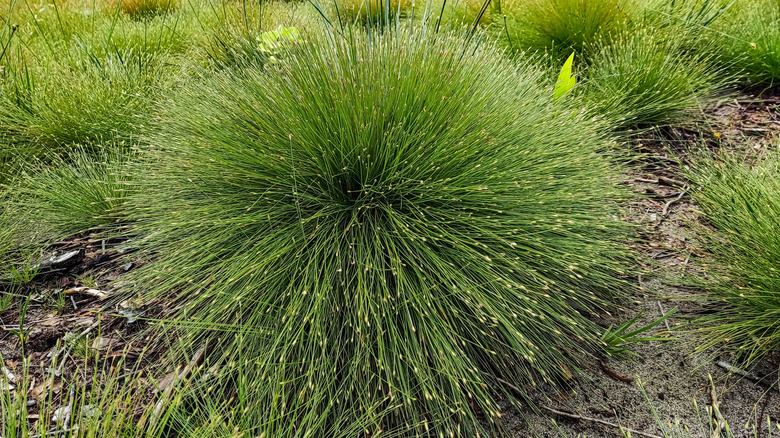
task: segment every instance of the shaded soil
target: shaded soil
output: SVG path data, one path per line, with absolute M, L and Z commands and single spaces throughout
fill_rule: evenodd
M 709 430 L 713 393 L 723 418 L 729 422 L 735 437 L 769 436 L 765 419 L 780 423 L 780 391 L 777 387 L 780 354 L 770 355 L 749 372 L 762 379 L 756 382 L 728 372 L 718 362 L 731 365 L 733 358 L 710 351 L 695 354 L 696 336 L 686 332 L 674 334 L 678 341 L 646 343 L 630 346 L 639 356 L 632 362 L 594 359 L 582 371 L 583 376 L 569 391 L 541 390 L 537 403 L 542 412 L 516 412 L 506 403 L 506 424 L 514 436 L 567 437 L 583 436 L 594 437 L 622 436 L 619 430 L 601 422 L 617 424 L 635 430 L 632 436 L 665 436 L 660 428 L 678 423 L 691 429 L 691 437 L 714 437 Z M 779 97 L 747 95 L 722 100 L 710 110 L 704 129 L 673 128 L 640 133 L 628 145 L 644 155 L 628 167 L 625 182 L 644 197 L 626 208 L 627 218 L 636 225 L 640 239 L 634 245 L 644 267 L 642 275 L 636 278 L 642 294 L 627 306 L 627 314 L 612 322 L 619 324 L 637 313 L 644 314 L 637 324 L 645 325 L 677 306 L 678 312 L 651 332 L 664 337 L 704 310 L 694 301 L 684 301 L 700 291 L 680 286 L 677 280 L 696 273 L 698 262 L 705 254 L 696 244 L 690 226 L 698 222 L 698 212 L 687 195 L 688 187 L 677 171 L 679 164 L 685 165 L 688 149 L 705 144 L 712 148 L 766 149 L 780 134 Z M 152 367 L 153 352 L 144 353 L 147 340 L 136 336 L 145 328 L 136 311 L 96 296 L 95 291 L 111 296 L 111 282 L 135 267 L 119 254 L 119 241 L 105 241 L 93 235 L 81 235 L 50 246 L 49 255 L 78 251 L 72 262 L 42 275 L 32 283 L 13 293 L 31 296 L 23 328 L 30 330 L 23 349 L 14 330 L 19 330 L 19 314 L 15 305 L 0 314 L 0 353 L 9 371 L 20 377 L 23 354 L 30 358 L 32 382 L 45 382 L 44 376 L 54 372 L 56 377 L 49 388 L 33 383 L 28 396 L 42 403 L 47 392 L 54 393 L 49 413 L 66 402 L 68 382 L 78 380 L 78 367 L 103 367 L 86 359 L 97 351 L 106 362 L 125 356 L 126 360 L 116 362 L 129 373 L 137 367 Z M 37 407 L 30 408 L 30 423 L 38 421 Z M 56 370 L 48 369 L 53 357 L 60 364 Z M 758 435 L 748 425 L 760 424 Z

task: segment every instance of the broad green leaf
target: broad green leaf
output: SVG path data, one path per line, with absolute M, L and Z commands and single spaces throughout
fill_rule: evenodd
M 572 53 L 565 62 L 559 74 L 554 90 L 554 99 L 556 100 L 568 94 L 576 84 L 576 77 L 572 75 L 572 65 L 574 57 L 574 53 Z

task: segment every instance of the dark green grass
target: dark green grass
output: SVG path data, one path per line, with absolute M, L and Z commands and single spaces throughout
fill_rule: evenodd
M 623 30 L 630 20 L 629 11 L 621 0 L 533 0 L 524 4 L 516 5 L 517 13 L 511 14 L 511 6 L 507 8 L 511 15 L 507 23 L 506 30 L 509 38 L 518 49 L 533 52 L 549 52 L 554 54 L 556 58 L 565 58 L 574 51 L 581 59 L 587 59 L 592 45 L 601 40 L 610 39 L 612 35 Z
M 775 151 L 765 158 L 740 155 L 730 156 L 723 154 L 698 160 L 691 174 L 695 185 L 693 195 L 705 218 L 713 228 L 709 230 L 702 229 L 702 238 L 713 259 L 706 264 L 707 281 L 702 284 L 711 292 L 704 298 L 711 303 L 712 313 L 698 320 L 703 333 L 702 348 L 723 343 L 748 363 L 780 347 L 780 236 L 777 232 L 780 228 L 780 158 Z
M 188 427 L 218 418 L 253 434 L 278 437 L 299 434 L 315 436 L 350 435 L 356 426 L 370 431 L 393 430 L 409 435 L 435 433 L 474 436 L 481 428 L 475 405 L 494 426 L 501 414 L 494 398 L 501 378 L 531 393 L 538 382 L 557 382 L 600 345 L 601 329 L 592 320 L 623 296 L 627 251 L 620 243 L 630 235 L 613 201 L 624 196 L 608 158 L 597 151 L 609 148 L 590 116 L 573 114 L 564 99 L 554 104 L 551 78 L 530 67 L 505 64 L 497 50 L 465 43 L 459 38 L 404 31 L 368 37 L 353 29 L 354 42 L 309 34 L 273 71 L 233 70 L 205 78 L 168 101 L 149 131 L 150 153 L 133 203 L 138 246 L 150 262 L 126 279 L 127 291 L 148 299 L 164 299 L 179 310 L 169 328 L 178 332 L 183 348 L 193 350 L 207 344 L 212 352 L 208 364 L 219 374 L 200 388 Z

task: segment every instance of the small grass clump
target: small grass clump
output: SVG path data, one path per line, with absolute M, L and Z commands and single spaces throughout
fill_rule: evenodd
M 780 3 L 775 0 L 752 0 L 736 3 L 726 15 L 713 26 L 718 32 L 709 36 L 717 41 L 718 52 L 722 63 L 734 71 L 751 85 L 767 85 L 776 86 L 780 78 Z
M 506 31 L 509 42 L 519 50 L 535 52 L 550 52 L 557 58 L 564 58 L 574 51 L 582 59 L 588 59 L 592 45 L 602 40 L 607 39 L 624 29 L 630 21 L 629 11 L 621 0 L 533 0 L 529 2 L 506 2 L 501 4 L 502 11 L 507 15 Z
M 182 424 L 209 426 L 216 417 L 254 436 L 354 436 L 356 424 L 363 433 L 486 435 L 476 409 L 496 428 L 501 414 L 493 391 L 501 391 L 500 378 L 526 390 L 511 397 L 525 398 L 539 382 L 559 383 L 577 371 L 581 359 L 600 347 L 602 329 L 592 321 L 623 295 L 627 250 L 618 243 L 629 234 L 612 201 L 624 196 L 609 158 L 599 152 L 609 148 L 591 117 L 573 113 L 563 99 L 553 100 L 552 80 L 530 65 L 513 66 L 502 61 L 499 50 L 444 33 L 433 39 L 422 30 L 367 35 L 353 29 L 353 39 L 308 34 L 270 70 L 236 69 L 213 74 L 170 99 L 149 131 L 150 155 L 138 173 L 149 177 L 132 197 L 137 247 L 150 260 L 122 282 L 144 285 L 141 299 L 164 298 L 179 310 L 169 327 L 181 339 L 181 350 L 210 349 L 203 369 L 213 369 L 212 377 L 193 387 L 197 395 Z
M 610 42 L 601 44 L 596 54 L 592 57 L 582 92 L 583 99 L 599 113 L 610 119 L 617 130 L 665 124 L 676 121 L 683 115 L 692 111 L 700 111 L 705 101 L 723 91 L 729 82 L 729 77 L 722 69 L 717 67 L 712 55 L 700 54 L 690 51 L 685 38 L 675 39 L 653 33 L 653 28 L 640 28 L 620 35 Z
M 726 341 L 744 362 L 749 363 L 780 346 L 780 238 L 777 232 L 780 227 L 780 157 L 774 152 L 764 159 L 753 157 L 719 155 L 700 159 L 691 173 L 695 185 L 694 198 L 702 210 L 704 216 L 714 229 L 702 232 L 703 242 L 712 255 L 712 261 L 707 266 L 708 281 L 703 284 L 713 294 L 704 297 L 712 304 L 713 313 L 700 318 L 701 329 L 706 335 L 702 344 L 704 348 Z
M 30 254 L 38 251 L 50 241 L 92 230 L 106 230 L 126 216 L 123 207 L 132 178 L 125 168 L 131 159 L 133 153 L 122 146 L 110 145 L 97 148 L 76 147 L 72 152 L 62 156 L 41 157 L 25 164 L 17 175 L 5 186 L 0 185 L 3 202 L 0 213 L 0 262 L 3 266 L 0 274 L 6 274 L 7 269 L 30 263 Z
M 123 13 L 135 18 L 145 18 L 167 13 L 177 8 L 178 4 L 177 0 L 120 0 L 119 5 Z
M 161 84 L 160 78 L 163 70 L 159 58 L 138 53 L 131 52 L 123 54 L 119 53 L 101 59 L 87 54 L 70 62 L 66 60 L 62 63 L 53 62 L 46 65 L 36 65 L 18 64 L 0 79 L 0 131 L 6 136 L 10 151 L 21 154 L 36 154 L 60 150 L 66 151 L 74 144 L 92 144 L 106 142 L 132 141 L 133 135 L 148 116 L 151 97 Z

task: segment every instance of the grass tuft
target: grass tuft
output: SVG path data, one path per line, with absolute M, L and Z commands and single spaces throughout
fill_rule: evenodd
M 590 352 L 601 347 L 601 329 L 591 320 L 623 294 L 626 251 L 618 242 L 629 233 L 611 201 L 624 196 L 609 158 L 598 152 L 608 148 L 594 120 L 554 101 L 551 80 L 530 65 L 514 66 L 502 61 L 498 50 L 446 34 L 432 39 L 416 30 L 370 36 L 353 30 L 354 40 L 308 35 L 271 70 L 237 69 L 221 72 L 183 90 L 166 104 L 149 133 L 150 155 L 139 172 L 147 176 L 133 198 L 139 247 L 151 262 L 128 275 L 127 284 L 144 284 L 144 299 L 164 298 L 181 309 L 169 329 L 177 331 L 185 351 L 208 345 L 213 352 L 204 367 L 218 370 L 213 380 L 195 387 L 197 412 L 183 421 L 229 418 L 232 425 L 259 436 L 353 436 L 356 426 L 373 435 L 381 430 L 423 435 L 436 432 L 470 437 L 483 430 L 477 410 L 496 428 L 502 414 L 495 399 L 499 378 L 531 391 L 538 382 L 562 382 Z
M 722 63 L 731 68 L 742 77 L 751 85 L 776 85 L 780 79 L 780 3 L 775 0 L 752 0 L 754 1 L 737 2 L 714 27 L 718 32 L 710 36 L 717 41 L 718 53 Z
M 49 242 L 87 231 L 100 229 L 108 230 L 125 217 L 124 204 L 132 177 L 124 168 L 132 158 L 132 153 L 121 146 L 105 146 L 99 149 L 78 147 L 66 156 L 45 157 L 26 163 L 22 171 L 3 189 L 5 198 L 0 211 L 0 258 L 4 271 L 19 266 L 29 265 L 32 252 L 37 252 Z
M 144 18 L 167 13 L 177 8 L 178 4 L 177 0 L 120 0 L 119 4 L 123 13 L 132 17 L 139 18 Z
M 508 37 L 518 49 L 533 52 L 551 52 L 558 58 L 565 59 L 570 53 L 575 52 L 583 59 L 588 59 L 592 45 L 601 40 L 607 39 L 625 28 L 630 20 L 628 12 L 621 0 L 534 0 L 526 2 L 502 4 L 502 11 L 508 15 L 507 29 Z
M 687 113 L 700 111 L 706 100 L 723 91 L 730 82 L 728 74 L 716 66 L 712 55 L 701 55 L 691 51 L 685 38 L 673 39 L 663 35 L 656 35 L 651 28 L 640 28 L 620 35 L 611 42 L 601 44 L 591 63 L 583 89 L 583 98 L 587 104 L 595 107 L 596 111 L 608 118 L 616 129 L 621 130 L 637 127 L 665 124 L 678 120 Z
M 712 292 L 705 297 L 714 311 L 698 320 L 704 334 L 702 349 L 725 342 L 743 362 L 749 363 L 780 347 L 780 237 L 777 232 L 780 227 L 780 157 L 774 152 L 765 158 L 721 155 L 701 158 L 690 173 L 695 184 L 694 199 L 702 210 L 704 216 L 714 229 L 702 231 L 703 242 L 712 255 L 712 262 L 707 264 L 708 281 L 703 285 Z

